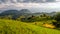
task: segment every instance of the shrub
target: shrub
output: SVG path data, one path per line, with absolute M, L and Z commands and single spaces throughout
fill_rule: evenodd
M 60 11 L 59 14 L 58 12 L 54 18 L 56 21 L 57 22 L 53 22 L 53 26 L 54 25 L 58 28 L 60 28 Z

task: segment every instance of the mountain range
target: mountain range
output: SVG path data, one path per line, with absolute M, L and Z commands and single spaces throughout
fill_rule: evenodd
M 2 11 L 4 12 L 0 13 L 0 16 L 7 16 L 11 15 L 13 18 L 14 19 L 18 18 L 20 16 L 24 15 L 25 16 L 29 14 L 31 14 L 31 12 L 27 9 L 23 9 L 19 11 L 17 10 L 10 10 Z
M 14 19 L 15 19 L 21 16 L 25 16 L 26 17 L 34 15 L 34 16 L 38 16 L 42 14 L 46 14 L 52 16 L 56 14 L 56 12 L 46 13 L 47 12 L 42 12 L 32 13 L 30 10 L 26 9 L 23 9 L 19 10 L 10 10 L 2 11 L 4 12 L 0 13 L 0 16 L 4 16 L 2 17 L 11 15 L 13 20 Z

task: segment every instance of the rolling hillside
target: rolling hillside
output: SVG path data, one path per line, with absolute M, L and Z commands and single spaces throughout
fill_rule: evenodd
M 31 13 L 30 10 L 26 9 L 21 9 L 20 11 L 18 10 L 9 10 L 3 11 L 1 14 L 0 12 L 0 16 L 11 15 L 21 15 L 27 13 Z
M 35 25 L 30 24 L 21 22 L 19 21 L 10 20 L 0 19 L 0 34 L 60 34 L 60 31 L 59 30 L 51 29 L 46 28 L 37 26 Z

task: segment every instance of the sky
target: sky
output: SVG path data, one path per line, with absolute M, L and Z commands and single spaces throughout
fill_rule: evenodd
M 60 9 L 60 0 L 0 0 L 0 10 L 6 9 L 7 7 L 7 9 L 10 8 L 10 10 L 13 6 L 14 9 L 15 7 L 18 8 L 36 8 L 45 9 L 43 10 L 47 9 L 49 10 L 50 9 L 57 9 L 55 10 Z

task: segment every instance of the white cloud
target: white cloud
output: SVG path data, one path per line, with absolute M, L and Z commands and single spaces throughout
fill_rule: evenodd
M 3 5 L 0 5 L 0 9 L 5 8 L 7 6 Z
M 20 3 L 12 4 L 14 3 L 8 4 L 0 4 L 0 9 L 3 8 L 7 7 L 8 6 L 12 6 L 16 7 L 20 8 L 18 7 L 27 8 L 50 8 L 48 9 L 55 8 L 60 8 L 60 2 L 55 2 L 57 3 Z
M 56 1 L 60 1 L 60 0 L 56 0 Z

